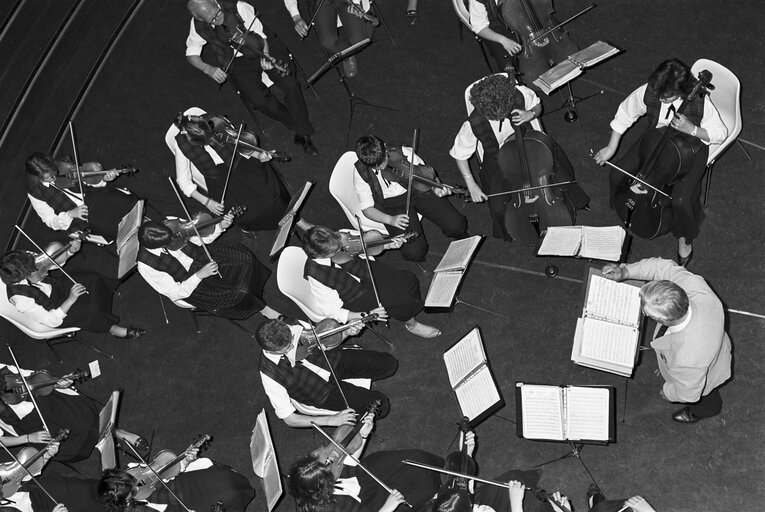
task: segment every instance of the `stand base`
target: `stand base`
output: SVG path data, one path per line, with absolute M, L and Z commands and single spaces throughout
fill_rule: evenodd
M 455 298 L 455 305 L 462 304 L 472 308 L 478 310 L 506 319 L 510 320 L 510 317 L 481 307 L 464 301 L 457 296 Z
M 539 468 L 549 464 L 561 461 L 570 458 L 577 458 L 585 470 L 593 483 L 597 486 L 600 487 L 594 477 L 585 464 L 581 456 L 581 452 L 585 446 L 584 444 L 576 444 L 570 441 L 568 443 L 571 447 L 571 451 L 559 457 L 536 465 L 534 468 Z

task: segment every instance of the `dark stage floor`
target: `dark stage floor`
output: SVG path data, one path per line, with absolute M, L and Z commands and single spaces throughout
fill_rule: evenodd
M 391 415 L 379 423 L 369 451 L 414 447 L 447 454 L 459 414 L 442 361 L 442 352 L 476 325 L 480 326 L 491 366 L 507 405 L 477 428 L 480 475 L 490 478 L 508 468 L 527 468 L 567 453 L 567 445 L 527 441 L 515 435 L 515 381 L 563 384 L 609 384 L 617 387 L 618 442 L 603 447 L 587 446 L 580 455 L 606 494 L 612 498 L 642 494 L 660 511 L 760 510 L 764 495 L 763 448 L 764 320 L 730 311 L 727 326 L 735 347 L 734 378 L 723 389 L 723 414 L 692 426 L 677 426 L 669 417 L 676 406 L 661 401 L 654 355 L 644 353 L 624 398 L 625 379 L 573 365 L 569 360 L 575 321 L 580 312 L 585 261 L 560 259 L 560 278 L 544 277 L 545 260 L 533 256 L 530 248 L 486 238 L 459 293 L 463 300 L 503 314 L 502 318 L 458 304 L 451 314 L 423 315 L 445 333 L 433 342 L 415 338 L 397 323 L 387 332 L 401 365 L 397 375 L 378 386 L 392 398 Z M 120 180 L 162 213 L 177 213 L 178 205 L 166 181 L 175 166 L 163 138 L 176 113 L 192 106 L 229 115 L 233 121 L 251 120 L 231 88 L 218 86 L 186 63 L 183 50 L 189 24 L 183 1 L 144 0 L 88 90 L 81 90 L 95 61 L 132 4 L 129 0 L 35 0 L 0 4 L 0 20 L 14 14 L 0 38 L 0 116 L 6 117 L 27 77 L 38 76 L 0 143 L 5 180 L 0 195 L 0 236 L 6 241 L 26 195 L 22 163 L 31 152 L 51 149 L 79 92 L 87 93 L 75 119 L 80 155 L 112 167 L 128 162 L 141 169 L 135 177 Z M 606 171 L 593 163 L 588 152 L 607 144 L 610 120 L 619 102 L 663 60 L 673 55 L 689 63 L 703 57 L 718 61 L 737 74 L 742 84 L 743 145 L 751 160 L 735 144 L 716 164 L 711 194 L 691 270 L 707 278 L 730 310 L 765 314 L 762 222 L 756 220 L 763 202 L 765 127 L 763 45 L 758 34 L 765 11 L 761 2 L 635 1 L 605 1 L 568 27 L 582 47 L 603 39 L 625 50 L 573 82 L 578 96 L 604 92 L 579 105 L 580 122 L 567 125 L 560 112 L 544 118 L 545 130 L 561 144 L 574 164 L 579 182 L 592 197 L 591 211 L 581 214 L 579 223 L 602 226 L 619 222 L 608 206 Z M 148 436 L 154 431 L 156 448 L 183 449 L 197 433 L 208 432 L 216 437 L 207 455 L 249 475 L 259 492 L 250 510 L 266 510 L 265 500 L 251 468 L 248 444 L 257 413 L 266 408 L 282 471 L 321 442 L 310 430 L 291 430 L 274 416 L 257 375 L 259 351 L 255 342 L 217 318 L 201 319 L 202 334 L 195 334 L 187 312 L 168 306 L 169 325 L 165 323 L 157 294 L 136 275 L 123 284 L 116 308 L 125 323 L 146 328 L 150 333 L 136 343 L 124 343 L 107 336 L 85 336 L 117 357 L 100 360 L 105 374 L 82 388 L 104 399 L 112 389 L 124 389 L 119 425 Z M 393 143 L 408 143 L 415 127 L 421 131 L 419 152 L 447 184 L 461 181 L 448 150 L 465 115 L 463 93 L 468 84 L 488 73 L 477 44 L 461 26 L 447 0 L 420 0 L 420 18 L 414 27 L 407 25 L 403 1 L 379 1 L 395 42 L 379 29 L 372 45 L 359 56 L 360 73 L 350 84 L 361 98 L 396 109 L 392 111 L 357 105 L 349 139 L 371 132 Z M 332 71 L 305 93 L 317 132 L 318 157 L 305 157 L 292 142 L 292 133 L 260 114 L 258 118 L 265 128 L 264 145 L 290 151 L 294 161 L 281 166 L 294 191 L 308 179 L 317 183 L 302 214 L 312 222 L 346 228 L 347 221 L 326 187 L 335 160 L 346 150 L 349 100 Z M 1 338 L 12 345 L 24 366 L 61 373 L 86 364 L 93 354 L 73 345 L 60 348 L 66 363 L 55 362 L 43 344 L 29 340 L 7 322 L 0 322 Z M 314 37 L 299 41 L 279 0 L 255 3 L 309 74 L 321 65 L 323 56 Z M 577 460 L 567 459 L 546 467 L 542 487 L 569 494 L 577 510 L 584 510 L 588 476 Z M 652 256 L 675 257 L 675 239 L 636 240 L 630 260 Z M 471 233 L 491 235 L 486 206 L 454 202 L 469 219 Z M 114 260 L 93 246 L 70 263 L 114 272 Z M 274 233 L 259 233 L 255 242 L 233 232 L 225 236 L 247 244 L 265 263 Z M 298 316 L 299 309 L 278 292 L 274 278 L 267 284 L 267 301 L 278 310 Z M 37 76 L 34 67 L 56 29 L 69 21 L 70 27 Z M 449 240 L 425 224 L 432 251 L 425 268 L 433 269 Z M 417 272 L 424 291 L 432 278 L 394 253 L 383 256 L 386 262 Z M 562 19 L 588 6 L 587 0 L 556 3 Z M 368 332 L 358 339 L 365 348 L 388 349 Z M 98 473 L 97 457 L 76 465 L 87 476 Z M 543 101 L 548 112 L 561 104 L 555 93 Z M 45 232 L 33 218 L 27 225 L 44 240 Z M 256 315 L 244 323 L 253 330 L 263 319 Z M 277 510 L 293 510 L 292 500 L 284 498 Z M 70 153 L 67 138 L 58 154 Z

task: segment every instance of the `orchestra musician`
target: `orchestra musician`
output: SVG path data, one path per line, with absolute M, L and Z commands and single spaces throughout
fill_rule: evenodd
M 650 258 L 629 264 L 607 264 L 602 268 L 603 277 L 617 281 L 636 279 L 650 281 L 640 289 L 642 308 L 645 315 L 658 323 L 651 346 L 656 353 L 659 370 L 665 381 L 659 394 L 663 400 L 688 404 L 673 413 L 672 420 L 682 424 L 689 424 L 718 415 L 722 409 L 722 400 L 719 389 L 732 375 L 731 341 L 726 331 L 723 305 L 704 279 L 669 260 L 658 258 Z
M 375 221 L 385 224 L 388 231 L 393 236 L 407 232 L 417 232 L 420 236 L 409 241 L 400 248 L 403 259 L 420 262 L 425 260 L 428 250 L 428 246 L 419 217 L 420 213 L 439 227 L 445 235 L 454 239 L 467 238 L 467 219 L 457 211 L 445 196 L 451 194 L 450 190 L 444 187 L 431 187 L 426 192 L 413 188 L 410 203 L 410 211 L 405 211 L 407 203 L 407 189 L 398 182 L 386 177 L 383 171 L 387 168 L 393 167 L 406 168 L 407 174 L 412 155 L 412 149 L 407 147 L 388 147 L 379 137 L 368 135 L 357 139 L 355 151 L 359 159 L 356 163 L 353 183 L 359 202 L 359 206 L 365 216 Z M 421 166 L 424 162 L 415 154 L 414 163 Z
M 514 56 L 521 51 L 522 47 L 511 30 L 507 26 L 502 19 L 500 8 L 502 0 L 469 0 L 469 21 L 472 31 L 484 41 L 498 69 L 506 70 L 510 67 L 514 67 Z
M 272 319 L 261 324 L 256 331 L 256 339 L 263 352 L 260 359 L 259 370 L 264 389 L 278 417 L 291 427 L 310 427 L 312 422 L 322 425 L 338 426 L 355 422 L 357 412 L 366 408 L 370 402 L 377 400 L 381 401 L 380 417 L 386 416 L 390 407 L 389 400 L 382 392 L 366 389 L 342 380 L 366 378 L 376 381 L 395 375 L 399 362 L 390 354 L 366 350 L 345 350 L 338 348 L 326 353 L 340 384 L 335 381 L 321 352 L 316 351 L 305 359 L 296 362 L 296 354 L 301 335 L 310 333 L 306 326 L 296 321 L 293 326 L 280 319 Z M 363 325 L 356 325 L 343 332 L 343 337 L 356 336 L 361 330 Z M 298 402 L 305 411 L 312 411 L 311 416 L 300 412 L 293 402 Z M 385 315 L 382 310 L 375 310 L 383 319 Z
M 636 495 L 628 499 L 608 500 L 603 494 L 599 487 L 591 483 L 589 487 L 586 495 L 588 499 L 588 512 L 617 512 L 627 507 L 634 512 L 657 512 L 644 497 Z
M 368 0 L 324 0 L 319 11 L 315 13 L 320 0 L 310 0 L 308 4 L 308 19 L 315 14 L 314 24 L 321 47 L 330 54 L 335 54 L 354 44 L 371 37 L 374 31 L 374 26 L 362 16 L 369 11 L 372 2 Z M 284 5 L 292 18 L 295 30 L 301 37 L 307 37 L 309 28 L 300 12 L 297 0 L 284 0 Z M 355 56 L 351 55 L 342 61 L 344 76 L 351 78 L 357 76 L 358 68 Z M 341 26 L 337 27 L 339 18 Z
M 475 107 L 459 130 L 450 152 L 470 192 L 473 201 L 480 202 L 488 200 L 486 193 L 495 193 L 507 191 L 511 188 L 500 167 L 497 156 L 500 148 L 508 141 L 515 137 L 513 124 L 520 125 L 524 130 L 527 123 L 541 115 L 542 105 L 535 92 L 527 87 L 515 84 L 514 80 L 503 74 L 490 75 L 473 85 L 470 91 L 470 103 Z M 504 222 L 505 207 L 510 196 L 495 196 L 488 199 L 490 212 L 492 219 L 492 230 L 494 238 L 504 238 L 507 242 L 513 239 L 507 231 Z M 567 194 L 576 209 L 586 208 L 589 202 L 589 197 L 576 183 L 565 186 Z M 476 181 L 470 169 L 468 160 L 476 151 L 478 141 L 482 145 L 484 153 L 481 165 L 481 187 Z M 561 169 L 571 167 L 563 150 L 553 140 L 557 159 L 565 159 L 566 165 L 560 165 Z
M 257 10 L 247 2 L 230 0 L 188 0 L 187 7 L 192 16 L 189 35 L 186 42 L 186 56 L 189 63 L 219 84 L 229 79 L 245 100 L 251 105 L 295 132 L 294 142 L 302 147 L 306 154 L 317 155 L 318 151 L 313 142 L 314 127 L 311 123 L 301 86 L 297 79 L 294 65 L 284 44 L 258 18 Z M 253 41 L 257 51 L 267 56 L 251 55 L 243 47 L 227 71 L 225 69 L 235 52 L 229 41 L 236 32 L 246 33 L 249 27 L 250 32 L 246 37 L 248 41 Z M 263 71 L 284 94 L 284 103 L 278 100 L 261 80 Z M 209 64 L 201 57 L 203 48 L 208 42 L 212 48 L 218 65 Z M 275 69 L 273 58 L 279 66 L 286 66 L 287 74 Z
M 258 312 L 267 318 L 276 318 L 280 314 L 268 306 L 262 297 L 264 286 L 271 273 L 246 246 L 237 243 L 219 242 L 213 243 L 233 223 L 233 215 L 229 212 L 214 228 L 211 234 L 202 236 L 202 242 L 193 234 L 181 248 L 170 247 L 175 241 L 174 232 L 166 224 L 156 221 L 146 221 L 139 227 L 138 238 L 140 245 L 137 260 L 138 271 L 150 286 L 182 307 L 192 306 L 219 316 L 235 320 L 243 320 Z M 202 244 L 208 247 L 213 260 L 209 260 Z
M 692 242 L 698 236 L 700 223 L 705 219 L 700 199 L 701 195 L 701 182 L 706 166 L 710 144 L 718 144 L 725 140 L 728 132 L 710 98 L 698 95 L 687 105 L 683 114 L 677 114 L 677 110 L 693 89 L 696 81 L 689 67 L 678 59 L 670 58 L 661 63 L 650 75 L 647 83 L 637 88 L 621 103 L 610 125 L 612 130 L 608 145 L 599 150 L 594 157 L 598 164 L 603 165 L 616 154 L 622 136 L 643 114 L 648 116 L 647 130 L 669 126 L 691 137 L 698 138 L 703 144 L 700 151 L 693 155 L 693 161 L 685 175 L 676 178 L 670 189 L 672 209 L 675 217 L 670 231 L 678 240 L 677 256 L 680 266 L 687 266 L 692 256 Z M 636 143 L 616 164 L 623 169 L 637 169 L 640 157 L 640 145 Z M 613 171 L 610 176 L 611 191 L 622 180 L 622 174 Z
M 51 328 L 78 327 L 87 332 L 108 332 L 113 336 L 130 340 L 135 340 L 147 333 L 144 329 L 119 326 L 119 318 L 112 313 L 113 297 L 120 283 L 119 279 L 106 277 L 93 271 L 76 270 L 68 273 L 76 281 L 75 285 L 61 271 L 40 274 L 35 263 L 35 255 L 29 252 L 17 250 L 5 253 L 0 259 L 0 279 L 5 283 L 8 299 L 18 311 L 32 320 Z M 81 244 L 80 240 L 73 240 L 70 247 L 62 257 L 63 263 L 80 249 Z
M 195 106 L 176 117 L 174 128 L 169 132 L 176 163 L 176 181 L 183 194 L 194 199 L 215 215 L 223 215 L 226 207 L 221 203 L 224 187 L 226 191 L 225 202 L 230 205 L 246 206 L 246 211 L 236 219 L 236 224 L 248 237 L 255 231 L 276 229 L 289 203 L 290 197 L 282 181 L 269 163 L 271 155 L 265 152 L 252 156 L 243 155 L 237 158 L 227 183 L 228 170 L 235 146 L 219 142 L 210 123 L 211 116 Z
M 102 236 L 108 241 L 116 240 L 119 222 L 134 206 L 137 198 L 133 195 L 115 188 L 107 187 L 107 183 L 112 181 L 119 175 L 116 170 L 107 171 L 95 184 L 83 179 L 84 202 L 79 191 L 79 184 L 76 178 L 63 178 L 59 175 L 72 173 L 76 171 L 74 164 L 60 160 L 55 160 L 49 155 L 37 152 L 29 156 L 25 163 L 25 167 L 28 179 L 28 196 L 32 206 L 44 223 L 53 230 L 70 232 L 88 227 L 92 234 Z M 81 165 L 98 172 L 105 171 L 100 163 L 93 162 Z M 56 184 L 59 179 L 65 183 Z
M 363 317 L 365 312 L 379 307 L 372 282 L 363 259 L 357 256 L 340 265 L 333 263 L 332 257 L 340 252 L 342 245 L 340 233 L 324 226 L 313 226 L 303 235 L 302 246 L 308 257 L 304 270 L 304 277 L 308 280 L 311 290 L 321 314 L 334 319 L 342 323 Z M 416 276 L 411 272 L 393 268 L 375 260 L 369 260 L 382 307 L 393 318 L 403 322 L 407 330 L 416 336 L 423 338 L 434 338 L 442 334 L 439 329 L 419 322 L 415 317 L 423 308 L 419 282 Z M 402 241 L 394 238 L 387 248 L 396 248 L 401 246 Z
M 441 467 L 444 460 L 437 455 L 418 449 L 379 451 L 360 459 L 362 465 L 394 491 L 390 494 L 366 472 L 345 456 L 341 474 L 337 477 L 330 468 L 314 454 L 303 457 L 294 462 L 288 474 L 289 493 L 294 498 L 297 512 L 344 512 L 348 511 L 393 512 L 405 501 L 411 505 L 411 510 L 419 510 L 440 487 L 440 477 L 438 473 L 403 464 L 402 460 L 407 459 L 426 464 Z M 361 438 L 361 447 L 352 455 L 358 460 L 363 451 L 373 427 L 374 414 L 368 414 L 358 434 Z

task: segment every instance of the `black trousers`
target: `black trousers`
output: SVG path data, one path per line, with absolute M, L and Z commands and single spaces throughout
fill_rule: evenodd
M 459 213 L 446 197 L 440 197 L 429 191 L 424 193 L 412 192 L 409 214 L 409 227 L 405 230 L 392 226 L 386 225 L 389 234 L 393 236 L 409 231 L 419 233 L 418 237 L 410 240 L 401 247 L 401 254 L 404 259 L 410 261 L 424 261 L 428 251 L 428 243 L 418 215 L 419 212 L 426 218 L 438 226 L 447 237 L 456 238 L 464 238 L 467 234 L 467 218 Z M 403 214 L 406 208 L 406 193 L 396 197 L 385 199 L 384 204 L 384 212 L 390 215 Z
M 404 322 L 414 317 L 423 307 L 418 278 L 411 272 L 393 268 L 377 261 L 370 261 L 381 303 L 391 317 Z M 367 291 L 362 296 L 352 301 L 345 303 L 343 307 L 351 311 L 358 312 L 368 311 L 378 307 L 371 281 L 363 278 L 362 283 Z
M 378 419 L 386 416 L 390 408 L 390 402 L 386 395 L 378 391 L 368 390 L 342 381 L 342 379 L 363 378 L 368 378 L 374 381 L 385 379 L 395 374 L 398 368 L 398 361 L 391 354 L 359 349 L 342 349 L 340 356 L 333 366 L 334 371 L 340 381 L 340 386 L 350 407 L 361 415 L 374 400 L 380 400 L 381 404 L 379 411 L 376 415 Z M 346 408 L 343 396 L 335 385 L 321 407 L 332 410 L 342 410 Z
M 707 418 L 719 414 L 722 409 L 722 399 L 718 388 L 715 389 L 695 403 L 690 405 L 690 409 L 693 414 L 701 418 Z
M 515 57 L 509 55 L 508 53 L 502 45 L 498 43 L 484 39 L 482 39 L 489 51 L 489 53 L 497 68 L 496 72 L 504 72 L 509 67 L 514 67 L 516 63 Z M 520 43 L 517 36 L 513 34 L 513 32 L 501 23 L 491 23 L 489 28 L 496 32 Z
M 319 40 L 322 48 L 334 54 L 364 39 L 372 36 L 374 28 L 371 24 L 353 15 L 348 12 L 348 4 L 343 0 L 325 0 L 320 11 L 316 15 L 314 22 Z M 336 21 L 337 17 L 341 19 L 342 27 L 339 33 Z M 313 2 L 313 9 L 317 2 Z

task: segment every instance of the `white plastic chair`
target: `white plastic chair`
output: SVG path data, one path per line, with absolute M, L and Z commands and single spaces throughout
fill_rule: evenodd
M 355 170 L 355 164 L 359 159 L 354 151 L 348 151 L 342 155 L 335 165 L 329 180 L 329 190 L 331 194 L 338 202 L 353 228 L 357 230 L 357 223 L 354 216 L 358 215 L 361 220 L 362 227 L 366 230 L 374 229 L 387 236 L 388 232 L 384 225 L 370 219 L 364 215 L 360 208 L 358 199 L 353 184 L 353 178 Z
M 730 70 L 716 62 L 706 59 L 699 59 L 693 65 L 691 69 L 695 77 L 701 70 L 709 70 L 712 74 L 712 83 L 715 88 L 709 91 L 709 98 L 717 109 L 728 131 L 727 137 L 722 143 L 710 145 L 707 165 L 704 203 L 706 207 L 711 181 L 712 167 L 719 156 L 736 140 L 742 129 L 742 123 L 740 105 L 740 83 L 737 77 Z M 745 154 L 749 157 L 744 149 Z
M 303 277 L 305 264 L 308 258 L 305 252 L 299 247 L 291 246 L 285 248 L 280 255 L 277 266 L 277 285 L 280 291 L 294 302 L 306 315 L 312 322 L 318 322 L 326 318 L 318 312 L 319 308 L 311 292 L 309 282 Z

